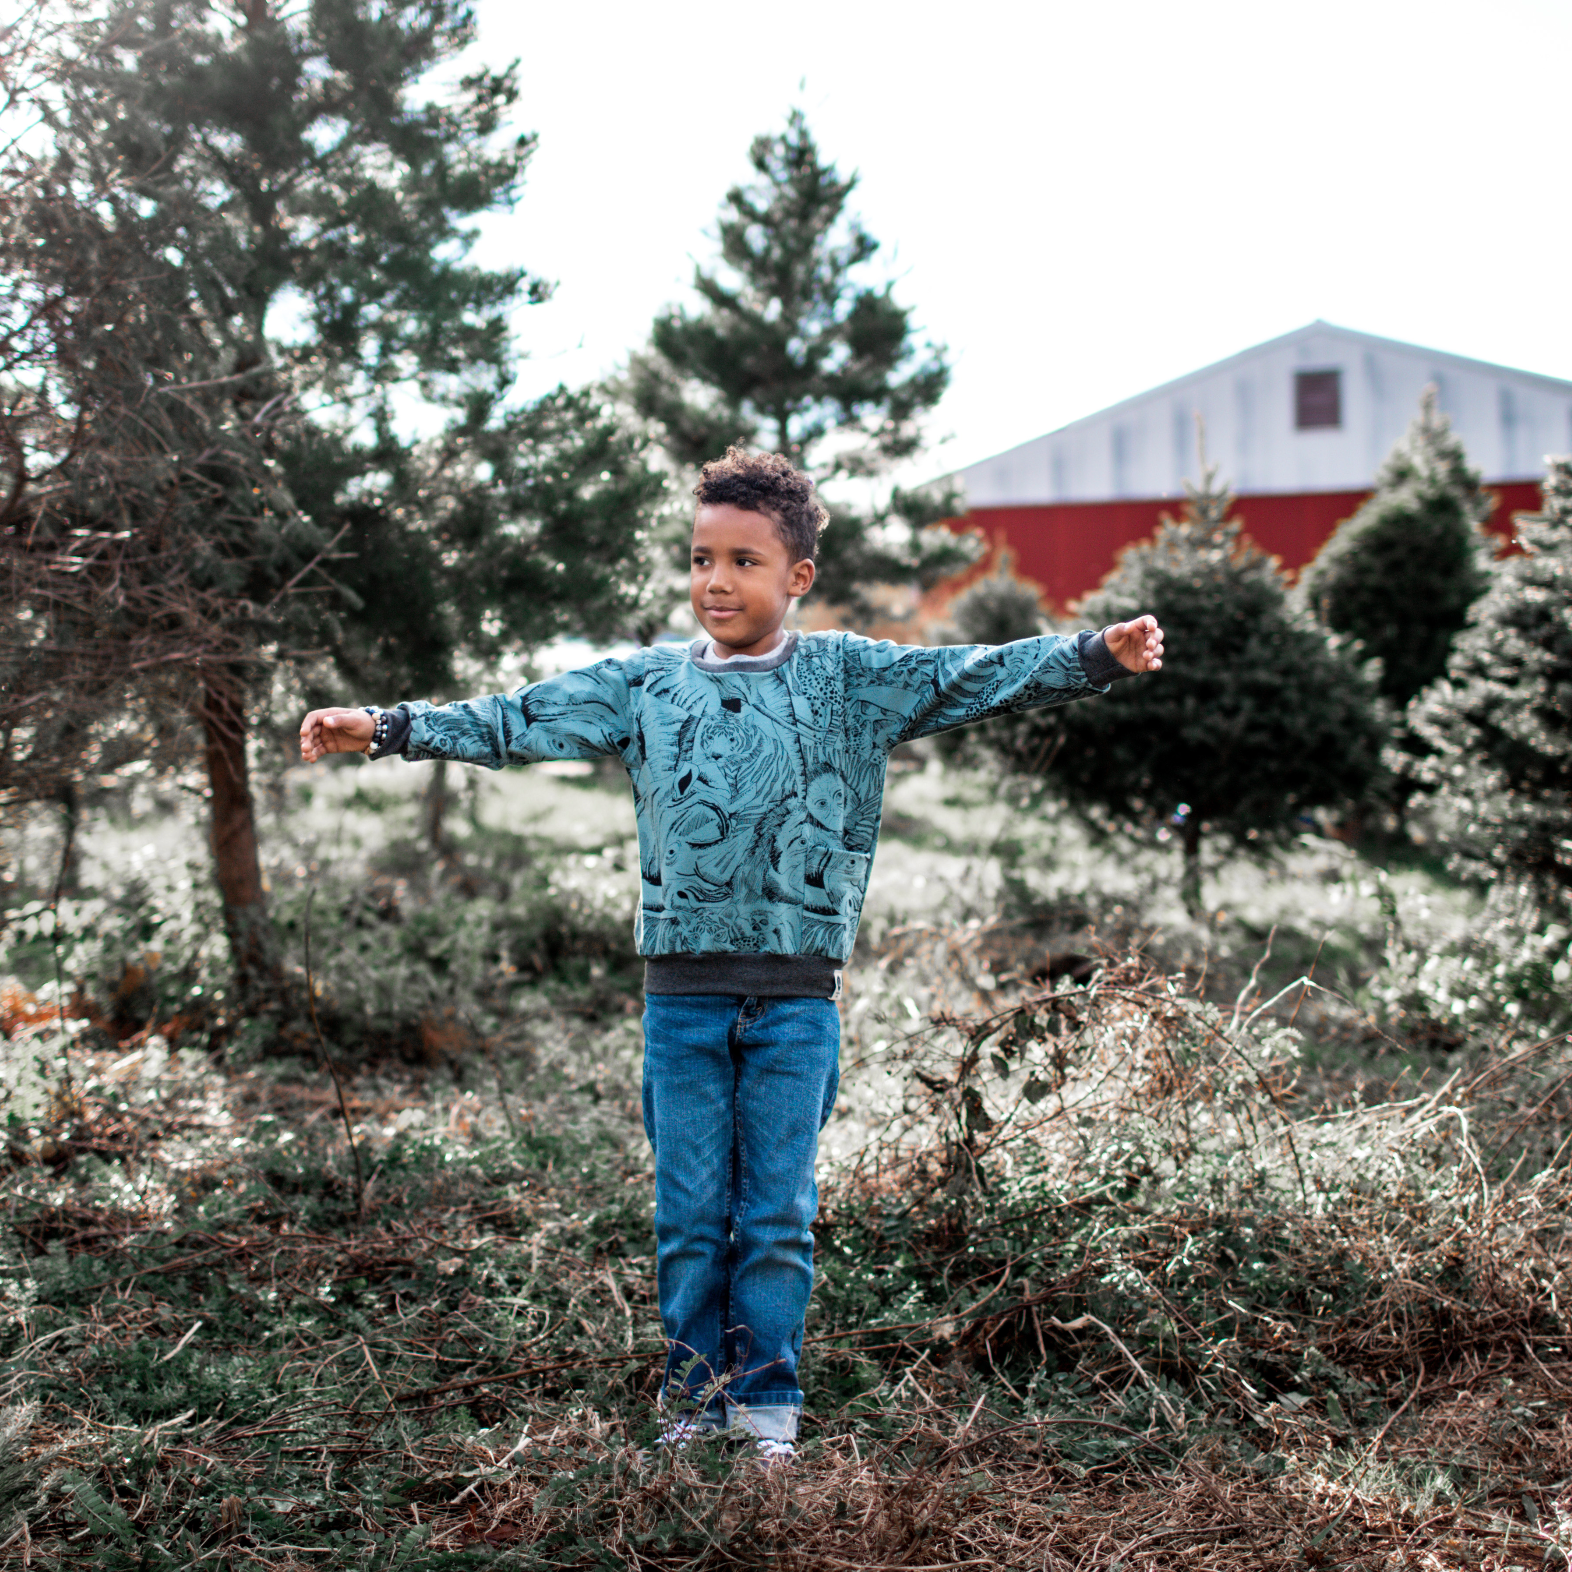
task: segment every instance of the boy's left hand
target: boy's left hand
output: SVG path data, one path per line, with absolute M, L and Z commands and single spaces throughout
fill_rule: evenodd
M 1164 645 L 1163 634 L 1155 616 L 1145 615 L 1132 620 L 1111 625 L 1104 630 L 1103 636 L 1108 650 L 1129 671 L 1136 673 L 1161 670 Z

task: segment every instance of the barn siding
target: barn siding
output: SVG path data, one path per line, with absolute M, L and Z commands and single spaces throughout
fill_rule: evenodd
M 1545 452 L 1572 448 L 1572 384 L 1448 355 L 1317 323 L 964 469 L 950 478 L 961 482 L 973 509 L 1181 497 L 1184 479 L 1197 473 L 1193 420 L 1203 417 L 1210 453 L 1221 461 L 1224 478 L 1242 493 L 1268 495 L 1354 491 L 1369 485 L 1378 466 L 1413 417 L 1422 388 L 1433 382 L 1474 463 L 1490 482 L 1530 480 L 1542 472 Z M 1293 376 L 1300 370 L 1336 370 L 1341 374 L 1342 424 L 1339 428 L 1294 429 Z
M 1006 552 L 1017 575 L 1039 585 L 1046 605 L 1059 615 L 1102 582 L 1124 547 L 1152 536 L 1164 515 L 1179 511 L 1173 499 L 1150 498 L 975 508 L 950 524 L 953 529 L 980 529 L 991 547 L 983 561 L 964 577 L 945 587 L 953 593 L 994 567 Z M 1310 561 L 1339 522 L 1352 514 L 1370 493 L 1367 489 L 1329 492 L 1241 495 L 1232 515 L 1242 521 L 1247 535 L 1294 573 Z M 1515 514 L 1537 511 L 1541 504 L 1539 485 L 1533 481 L 1492 485 L 1498 503 L 1488 526 L 1509 543 Z

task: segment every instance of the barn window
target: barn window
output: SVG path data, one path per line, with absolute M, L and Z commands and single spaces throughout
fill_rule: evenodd
M 1295 425 L 1298 430 L 1341 428 L 1340 372 L 1336 370 L 1299 371 L 1295 375 Z

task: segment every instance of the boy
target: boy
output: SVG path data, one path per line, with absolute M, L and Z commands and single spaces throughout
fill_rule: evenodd
M 643 873 L 635 940 L 646 961 L 643 1115 L 656 1160 L 657 1287 L 668 1344 L 666 1394 L 696 1416 L 668 1427 L 668 1441 L 729 1428 L 755 1438 L 766 1460 L 791 1456 L 803 1399 L 796 1378 L 812 1275 L 816 1143 L 837 1093 L 841 970 L 850 956 L 879 828 L 887 755 L 897 743 L 996 714 L 1102 693 L 1114 678 L 1161 668 L 1162 633 L 1150 615 L 1075 638 L 1048 636 L 997 647 L 907 648 L 839 632 L 799 634 L 782 630 L 790 605 L 813 586 L 818 536 L 828 518 L 808 479 L 781 457 L 732 450 L 702 470 L 691 548 L 691 604 L 705 636 L 688 647 L 659 645 L 492 697 L 441 706 L 313 710 L 300 729 L 304 759 L 350 750 L 488 765 L 618 755 L 631 775 Z

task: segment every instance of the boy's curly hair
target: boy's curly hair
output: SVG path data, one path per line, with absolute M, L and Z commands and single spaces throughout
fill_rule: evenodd
M 816 557 L 819 536 L 828 522 L 829 514 L 816 495 L 812 479 L 796 469 L 779 453 L 750 453 L 733 444 L 722 458 L 705 464 L 694 493 L 700 505 L 728 505 L 769 516 L 792 555 L 793 562 Z

